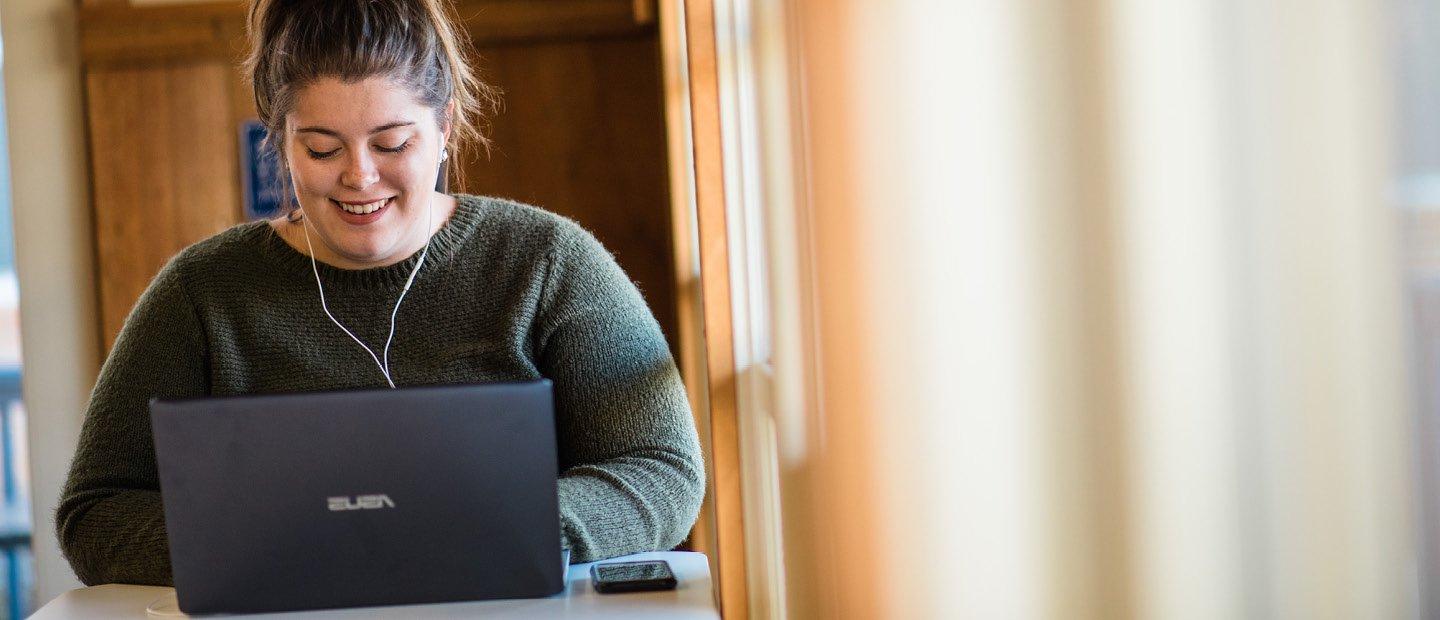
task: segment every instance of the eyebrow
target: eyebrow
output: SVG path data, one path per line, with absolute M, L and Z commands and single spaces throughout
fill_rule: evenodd
M 316 133 L 330 136 L 338 138 L 342 137 L 338 132 L 324 127 L 314 126 L 308 126 L 296 129 L 296 133 Z M 389 123 L 373 128 L 370 132 L 371 135 L 399 127 L 410 126 L 415 124 L 414 122 L 399 121 Z

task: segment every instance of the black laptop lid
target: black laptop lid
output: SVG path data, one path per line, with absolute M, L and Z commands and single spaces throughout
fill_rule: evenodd
M 252 612 L 544 596 L 562 591 L 552 396 L 549 381 L 519 384 L 455 386 L 151 402 L 152 421 L 179 608 L 188 613 Z

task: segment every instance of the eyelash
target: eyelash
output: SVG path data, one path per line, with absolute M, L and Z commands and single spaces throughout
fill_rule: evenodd
M 378 146 L 374 147 L 379 151 L 393 154 L 402 152 L 410 148 L 411 142 L 407 140 L 398 146 L 393 148 Z M 325 152 L 318 152 L 307 148 L 306 150 L 311 158 L 319 160 L 327 159 L 336 154 L 340 149 L 336 149 Z

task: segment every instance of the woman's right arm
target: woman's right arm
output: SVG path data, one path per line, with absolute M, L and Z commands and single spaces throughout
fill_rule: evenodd
M 75 456 L 56 513 L 57 534 L 62 549 L 80 580 L 87 585 L 106 583 L 171 585 L 172 581 L 148 404 L 152 397 L 178 398 L 202 396 L 208 393 L 208 355 L 205 333 L 194 305 L 187 295 L 177 260 L 172 260 L 153 280 L 128 317 L 102 369 L 91 396 Z

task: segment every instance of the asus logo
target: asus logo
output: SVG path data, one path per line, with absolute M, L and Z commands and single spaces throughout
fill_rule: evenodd
M 352 500 L 349 496 L 327 497 L 328 509 L 332 511 L 344 511 L 349 510 L 391 508 L 395 506 L 392 500 L 385 494 L 358 495 Z

